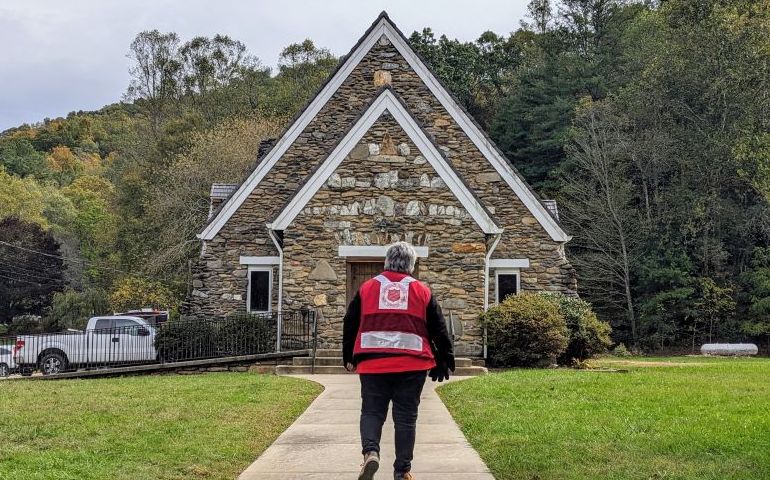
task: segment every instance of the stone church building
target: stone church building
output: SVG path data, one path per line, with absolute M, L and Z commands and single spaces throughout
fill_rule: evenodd
M 482 130 L 441 84 L 384 12 L 343 59 L 330 78 L 240 185 L 213 185 L 211 192 L 211 215 L 198 236 L 202 246 L 189 305 L 192 315 L 222 315 L 242 311 L 261 312 L 308 307 L 320 309 L 319 338 L 322 347 L 340 346 L 344 309 L 361 282 L 380 272 L 387 245 L 402 239 L 415 245 L 419 258 L 415 276 L 429 285 L 454 325 L 459 355 L 480 356 L 483 351 L 483 334 L 478 314 L 507 295 L 525 291 L 558 291 L 573 295 L 576 291 L 575 272 L 565 256 L 565 243 L 571 239 L 560 226 L 555 203 L 540 199 Z

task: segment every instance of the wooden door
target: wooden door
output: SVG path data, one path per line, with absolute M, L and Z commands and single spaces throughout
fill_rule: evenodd
M 362 283 L 374 277 L 382 272 L 384 267 L 384 260 L 360 260 L 358 261 L 352 261 L 347 263 L 347 302 L 349 305 Z M 412 276 L 417 278 L 418 272 L 418 265 L 416 264 Z
M 362 283 L 374 277 L 382 272 L 383 268 L 383 261 L 379 260 L 377 261 L 371 260 L 373 261 L 365 261 L 347 262 L 347 302 L 349 305 Z

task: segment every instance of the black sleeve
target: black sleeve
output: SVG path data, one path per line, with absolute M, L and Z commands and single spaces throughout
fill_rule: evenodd
M 361 299 L 359 293 L 357 293 L 349 305 L 343 320 L 343 364 L 349 363 L 353 363 L 353 354 L 356 338 L 360 327 L 361 305 Z
M 440 307 L 432 295 L 426 313 L 426 317 L 429 336 L 432 343 L 437 364 L 444 362 L 450 370 L 455 371 L 455 366 L 453 344 L 447 329 L 446 323 Z

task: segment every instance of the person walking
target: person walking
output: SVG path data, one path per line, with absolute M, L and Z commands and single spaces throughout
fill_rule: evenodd
M 428 287 L 411 276 L 415 268 L 416 252 L 407 242 L 396 242 L 388 248 L 382 273 L 363 283 L 348 308 L 344 318 L 343 337 L 343 360 L 346 370 L 359 373 L 362 401 L 360 427 L 363 461 L 358 480 L 372 480 L 379 467 L 381 434 L 390 402 L 395 429 L 395 445 L 394 480 L 414 480 L 410 472 L 416 436 L 416 425 L 421 393 L 428 374 L 434 382 L 446 380 L 455 368 L 453 346 L 440 308 Z

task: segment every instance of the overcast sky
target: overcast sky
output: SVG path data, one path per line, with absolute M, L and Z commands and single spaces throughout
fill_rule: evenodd
M 266 66 L 275 66 L 279 51 L 285 46 L 311 37 L 317 45 L 326 47 L 338 56 L 346 53 L 382 10 L 386 10 L 397 25 L 408 35 L 414 30 L 429 26 L 437 33 L 464 40 L 475 40 L 485 29 L 506 34 L 516 29 L 526 13 L 526 0 L 211 0 L 0 0 L 0 131 L 10 127 L 65 115 L 71 111 L 96 109 L 119 100 L 128 83 L 128 46 L 138 31 L 154 29 L 177 32 L 183 42 L 195 35 L 211 36 L 220 32 L 243 42 Z

